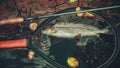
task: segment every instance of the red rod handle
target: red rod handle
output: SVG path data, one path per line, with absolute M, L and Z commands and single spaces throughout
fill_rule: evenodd
M 20 23 L 24 21 L 24 19 L 22 18 L 17 18 L 13 19 L 9 19 L 5 20 L 0 20 L 0 25 L 11 24 Z
M 23 39 L 10 40 L 0 41 L 0 49 L 5 48 L 26 48 L 27 46 L 27 39 L 25 38 L 21 38 Z

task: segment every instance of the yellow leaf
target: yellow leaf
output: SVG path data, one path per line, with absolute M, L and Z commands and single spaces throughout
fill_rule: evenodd
M 77 8 L 74 10 L 79 11 L 82 9 L 80 7 L 75 7 Z
M 79 62 L 73 57 L 69 57 L 68 56 L 67 63 L 69 66 L 74 68 L 79 66 Z
M 75 11 L 76 9 L 76 12 L 78 12 L 82 9 L 80 7 L 76 7 Z M 77 13 L 77 16 L 83 16 L 84 13 Z
M 86 12 L 86 16 L 94 17 L 94 15 L 88 12 Z
M 78 0 L 69 0 L 70 3 L 76 2 Z
M 33 31 L 35 31 L 37 29 L 38 25 L 37 23 L 30 23 L 29 28 Z

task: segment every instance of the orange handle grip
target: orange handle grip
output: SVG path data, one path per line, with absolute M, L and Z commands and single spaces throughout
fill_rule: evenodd
M 22 18 L 15 18 L 17 19 L 12 19 L 2 20 L 0 21 L 0 25 L 10 24 L 19 23 L 23 22 L 25 20 Z
M 3 48 L 26 48 L 27 46 L 27 39 L 25 38 L 21 38 L 23 39 L 10 40 L 0 41 L 0 49 Z

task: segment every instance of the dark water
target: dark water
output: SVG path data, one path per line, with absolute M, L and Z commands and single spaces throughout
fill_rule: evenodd
M 0 68 L 47 68 L 45 67 L 52 68 L 47 64 L 46 64 L 44 60 L 39 56 L 36 54 L 35 53 L 34 59 L 30 59 L 32 60 L 28 59 L 28 57 L 27 57 L 29 50 L 27 49 L 1 49 L 0 52 Z

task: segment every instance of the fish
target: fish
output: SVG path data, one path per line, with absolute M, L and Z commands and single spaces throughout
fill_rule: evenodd
M 107 28 L 101 29 L 97 27 L 87 24 L 81 23 L 75 23 L 77 24 L 73 23 L 58 23 L 49 28 L 44 28 L 46 29 L 42 30 L 42 33 L 47 35 L 52 36 L 59 38 L 70 38 L 68 39 L 78 38 L 78 39 L 82 37 L 89 36 L 96 36 L 100 34 L 100 33 L 104 33 L 102 34 L 107 33 L 108 33 L 109 30 Z

